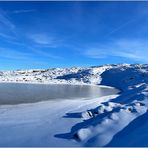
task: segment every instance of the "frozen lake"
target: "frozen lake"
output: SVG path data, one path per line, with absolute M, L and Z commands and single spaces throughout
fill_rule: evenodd
M 0 86 L 0 105 L 9 104 L 31 103 L 35 102 L 48 100 L 63 99 L 78 99 L 82 98 L 89 99 L 93 98 L 98 97 L 98 98 L 104 96 L 116 94 L 120 91 L 119 90 L 112 88 L 98 86 L 82 85 L 70 85 L 64 84 L 66 85 L 60 84 L 31 84 L 13 83 L 1 83 Z

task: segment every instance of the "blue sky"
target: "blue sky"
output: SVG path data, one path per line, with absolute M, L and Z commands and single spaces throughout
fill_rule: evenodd
M 52 2 L 0 2 L 0 69 L 21 69 L 40 68 L 59 67 L 88 66 L 115 63 L 148 63 L 148 8 L 148 2 L 77 2 Z

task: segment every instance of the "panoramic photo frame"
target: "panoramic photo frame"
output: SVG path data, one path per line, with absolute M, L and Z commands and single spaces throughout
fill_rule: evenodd
M 28 0 L 24 1 L 0 1 L 0 147 L 148 147 L 148 60 L 148 44 L 147 40 L 148 36 L 148 1 L 67 1 L 32 1 Z

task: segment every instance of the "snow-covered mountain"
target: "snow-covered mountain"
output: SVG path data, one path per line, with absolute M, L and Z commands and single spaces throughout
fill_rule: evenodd
M 98 84 L 99 82 L 100 74 L 108 68 L 112 67 L 110 66 L 97 66 L 99 67 L 81 68 L 77 67 L 69 68 L 55 68 L 43 70 L 26 70 L 8 71 L 1 71 L 0 74 L 0 81 L 5 82 L 31 82 L 50 83 L 89 83 L 93 83 Z
M 41 102 L 30 105 L 7 106 L 0 106 L 0 121 L 1 119 L 0 128 L 0 137 L 0 146 L 148 146 L 148 140 L 147 142 L 148 132 L 148 64 L 121 64 L 119 65 L 111 65 L 97 66 L 86 68 L 56 68 L 44 70 L 28 70 L 6 71 L 0 71 L 0 81 L 5 82 L 50 83 L 64 84 L 100 84 L 115 87 L 121 90 L 121 94 L 117 95 L 107 96 L 102 98 L 98 98 L 90 100 L 85 100 L 60 102 L 60 106 L 57 107 L 57 103 L 53 103 L 53 104 Z M 8 129 L 16 134 L 15 138 L 7 133 Z M 20 137 L 21 128 L 26 129 Z M 75 115 L 75 117 L 70 116 L 68 115 Z
M 123 64 L 119 65 L 109 65 L 97 66 L 85 68 L 76 67 L 70 68 L 54 68 L 42 70 L 36 70 L 38 69 L 32 70 L 25 70 L 7 71 L 0 71 L 0 81 L 3 82 L 31 82 L 50 83 L 81 83 L 96 84 L 100 84 L 102 79 L 102 78 L 101 74 L 105 71 L 115 71 L 119 72 L 120 69 L 121 71 L 121 72 L 126 70 L 128 71 L 127 76 L 128 74 L 128 73 L 132 72 L 132 69 L 135 69 L 140 71 L 140 69 L 144 69 L 144 73 L 146 71 L 147 67 L 147 65 L 136 65 Z

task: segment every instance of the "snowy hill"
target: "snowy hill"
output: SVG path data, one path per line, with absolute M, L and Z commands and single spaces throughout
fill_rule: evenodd
M 0 71 L 0 82 L 17 82 L 34 83 L 77 84 L 100 84 L 115 87 L 121 90 L 121 95 L 116 95 L 108 96 L 101 98 L 97 98 L 90 100 L 70 101 L 60 102 L 59 108 L 55 102 L 52 104 L 41 102 L 28 105 L 24 104 L 15 106 L 0 106 L 0 129 L 2 138 L 0 138 L 0 146 L 148 146 L 147 136 L 148 137 L 148 85 L 148 64 L 138 65 L 121 64 L 120 65 L 108 65 L 85 68 L 58 68 L 43 70 L 28 70 L 6 71 Z M 7 133 L 8 129 L 16 134 L 16 136 L 11 136 Z M 22 128 L 27 129 L 21 135 Z M 77 115 L 76 119 L 73 115 Z M 25 142 L 29 141 L 28 144 Z
M 81 68 L 55 68 L 43 70 L 26 70 L 8 71 L 1 71 L 0 74 L 0 81 L 3 82 L 30 82 L 37 83 L 35 82 L 46 83 L 83 83 L 87 83 L 91 84 L 93 83 L 98 84 L 99 82 L 100 74 L 108 68 L 111 66 L 101 66 L 99 67 Z

